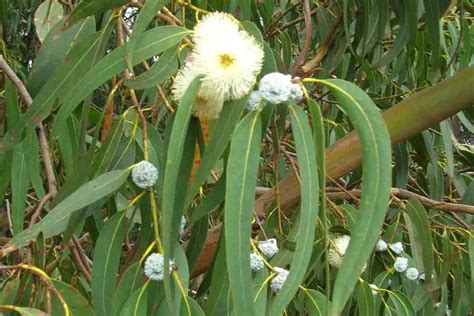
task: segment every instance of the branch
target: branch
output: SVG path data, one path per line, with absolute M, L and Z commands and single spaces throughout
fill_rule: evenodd
M 441 201 L 437 201 L 407 190 L 396 188 L 391 188 L 391 194 L 396 197 L 400 199 L 405 200 L 414 199 L 420 201 L 424 205 L 437 210 L 445 212 L 465 213 L 474 214 L 474 206 L 470 205 L 451 203 Z M 346 192 L 342 191 L 338 192 L 330 192 L 326 193 L 327 197 L 333 200 L 350 200 L 361 197 L 361 190 L 351 190 Z
M 302 72 L 301 77 L 305 76 L 311 73 L 316 67 L 326 56 L 329 50 L 334 43 L 336 38 L 336 31 L 339 25 L 342 20 L 343 15 L 341 11 L 334 22 L 332 29 L 325 40 L 323 44 L 320 48 L 318 52 L 314 55 L 312 59 L 305 63 L 301 68 Z
M 305 35 L 303 47 L 300 53 L 296 58 L 294 63 L 290 69 L 290 75 L 295 76 L 299 68 L 303 63 L 309 50 L 311 41 L 311 37 L 313 28 L 311 16 L 311 12 L 309 0 L 303 0 L 304 24 L 305 22 Z

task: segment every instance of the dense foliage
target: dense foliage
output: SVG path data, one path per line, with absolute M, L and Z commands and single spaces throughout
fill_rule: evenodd
M 469 0 L 329 0 L 325 1 L 177 0 L 8 0 L 0 2 L 0 197 L 0 314 L 43 315 L 267 315 L 472 315 L 474 308 L 474 107 L 474 6 Z M 228 12 L 218 16 L 210 29 L 203 26 L 213 12 Z

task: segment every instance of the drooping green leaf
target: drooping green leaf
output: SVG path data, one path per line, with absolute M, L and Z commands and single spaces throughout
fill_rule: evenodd
M 276 297 L 272 305 L 270 314 L 279 315 L 292 300 L 304 278 L 311 257 L 316 226 L 316 221 L 319 208 L 319 180 L 317 172 L 316 155 L 313 138 L 307 117 L 303 111 L 298 107 L 290 104 L 289 109 L 291 117 L 293 135 L 296 145 L 297 158 L 300 170 L 301 192 L 300 212 L 297 222 L 297 228 L 296 246 L 291 264 L 290 272 L 284 286 Z
M 200 78 L 195 78 L 187 89 L 181 101 L 175 116 L 169 142 L 165 166 L 165 172 L 163 182 L 163 191 L 162 196 L 167 197 L 163 199 L 162 204 L 163 235 L 164 261 L 164 269 L 166 272 L 169 268 L 169 259 L 172 258 L 174 249 L 174 240 L 176 240 L 178 232 L 173 230 L 173 223 L 176 199 L 168 197 L 175 197 L 177 188 L 177 182 L 180 170 L 181 162 L 183 155 L 183 150 L 185 146 L 186 136 L 191 117 L 192 109 L 197 92 L 200 86 Z M 165 274 L 164 284 L 168 305 L 172 306 L 171 290 L 170 285 L 170 278 L 168 274 Z
M 122 137 L 124 129 L 125 119 L 123 115 L 114 125 L 112 129 L 105 142 L 101 146 L 99 152 L 95 155 L 92 168 L 94 174 L 96 175 L 104 172 L 109 170 L 111 162 L 115 155 L 118 149 L 119 143 Z
M 11 251 L 23 246 L 35 238 L 41 232 L 43 232 L 45 239 L 54 236 L 64 231 L 67 227 L 69 219 L 75 212 L 101 199 L 117 190 L 127 179 L 130 169 L 124 170 L 116 170 L 101 175 L 85 184 L 58 204 L 38 223 L 32 227 L 25 230 L 16 236 L 4 247 L 3 251 Z
M 385 217 L 391 183 L 391 149 L 389 136 L 383 118 L 373 102 L 361 89 L 350 83 L 339 79 L 333 79 L 320 81 L 330 89 L 351 120 L 358 134 L 362 144 L 363 158 L 362 199 L 361 197 L 358 219 L 351 233 L 351 239 L 344 257 L 352 260 L 343 260 L 335 281 L 332 302 L 332 313 L 340 313 L 348 300 L 372 250 L 376 242 Z
M 10 305 L 14 304 L 20 284 L 20 280 L 16 279 L 17 280 L 6 280 L 1 284 L 0 299 L 0 305 Z
M 104 227 L 101 231 L 95 247 L 92 270 L 92 300 L 95 312 L 97 316 L 104 315 L 111 315 L 113 300 L 115 286 L 111 288 L 111 284 L 116 285 L 116 278 L 120 262 L 122 244 L 126 231 L 125 219 L 126 211 L 116 214 L 108 220 Z
M 253 215 L 253 208 L 259 160 L 261 121 L 259 111 L 252 111 L 237 126 L 232 139 L 226 174 L 225 213 L 224 217 L 227 266 L 235 313 L 241 315 L 255 315 L 255 310 L 252 295 L 250 260 L 250 242 L 251 222 Z

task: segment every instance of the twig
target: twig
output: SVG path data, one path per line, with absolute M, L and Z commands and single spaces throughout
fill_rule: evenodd
M 455 203 L 450 203 L 441 201 L 437 201 L 407 190 L 396 188 L 391 188 L 391 194 L 397 198 L 406 200 L 411 199 L 419 200 L 422 204 L 434 209 L 445 212 L 466 213 L 470 214 L 474 214 L 474 206 L 470 205 L 461 204 Z M 328 192 L 327 195 L 330 199 L 334 200 L 341 199 L 350 200 L 355 197 L 359 198 L 361 195 L 361 190 L 354 189 L 347 192 L 342 191 L 340 192 Z
M 295 76 L 299 68 L 303 63 L 310 48 L 311 38 L 313 28 L 311 16 L 311 12 L 309 0 L 303 0 L 303 8 L 305 28 L 305 37 L 303 47 L 300 53 L 295 60 L 294 64 L 290 67 L 290 75 Z
M 284 24 L 283 24 L 281 28 L 277 28 L 275 29 L 266 36 L 266 38 L 269 38 L 274 36 L 279 33 L 280 33 L 294 25 L 304 21 L 304 16 L 293 20 Z M 310 13 L 311 16 L 317 13 L 318 8 L 314 8 L 316 9 L 311 10 Z
M 85 278 L 88 282 L 91 282 L 91 275 L 87 268 L 82 260 L 81 256 L 78 251 L 74 242 L 75 241 L 69 240 L 68 245 L 73 255 L 73 259 L 77 267 L 81 272 Z
M 72 241 L 73 241 L 76 247 L 77 251 L 78 251 L 85 266 L 89 273 L 92 273 L 92 269 L 91 264 L 92 262 L 86 254 L 78 238 L 74 235 L 72 237 Z
M 334 44 L 336 37 L 336 31 L 339 25 L 342 20 L 342 12 L 340 12 L 338 16 L 334 22 L 332 29 L 322 45 L 319 50 L 313 58 L 304 64 L 301 68 L 304 75 L 311 73 L 315 68 L 326 56 L 328 52 L 330 47 Z
M 41 211 L 48 200 L 52 199 L 51 192 L 48 192 L 40 201 L 37 206 L 31 217 L 29 227 L 32 227 L 37 221 L 37 220 L 41 213 Z
M 37 267 L 25 264 L 19 264 L 15 265 L 0 265 L 0 270 L 17 270 L 21 269 L 23 270 L 27 270 L 39 277 L 40 281 L 44 284 L 47 290 L 51 292 L 57 297 L 61 304 L 64 310 L 64 314 L 68 316 L 70 315 L 70 311 L 68 306 L 66 302 L 60 292 L 55 288 L 50 279 L 48 275 L 43 271 Z
M 164 8 L 161 10 L 166 14 L 164 14 L 160 12 L 157 13 L 156 16 L 165 22 L 170 25 L 177 25 L 182 26 L 182 25 L 181 21 L 174 16 L 168 9 Z M 126 5 L 129 7 L 133 7 L 141 9 L 145 6 L 143 4 L 139 2 L 130 2 L 130 3 Z
M 277 23 L 285 16 L 300 5 L 301 3 L 299 2 L 293 5 L 292 5 L 288 8 L 282 13 L 276 17 L 273 21 L 271 21 L 264 33 L 264 36 L 267 37 L 267 36 L 273 29 L 276 23 Z

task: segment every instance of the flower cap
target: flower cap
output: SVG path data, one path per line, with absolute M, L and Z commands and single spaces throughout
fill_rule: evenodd
M 132 170 L 132 179 L 135 184 L 139 187 L 145 189 L 152 187 L 156 182 L 158 178 L 158 170 L 154 165 L 147 161 L 143 160 L 135 165 Z
M 397 243 L 389 244 L 389 248 L 396 254 L 398 255 L 402 253 L 404 249 L 403 244 L 400 242 L 395 242 Z
M 379 239 L 376 244 L 375 246 L 375 250 L 378 252 L 382 252 L 386 251 L 388 246 L 386 242 L 384 240 L 380 239 Z
M 150 255 L 149 255 L 145 262 L 144 269 L 144 274 L 149 278 L 156 281 L 162 281 L 164 278 L 164 258 L 162 254 L 158 253 L 154 253 Z M 174 261 L 170 260 L 170 269 L 169 273 L 171 273 L 173 269 L 172 264 L 173 266 L 173 262 Z
M 289 274 L 289 271 L 285 269 L 277 267 L 273 268 L 277 274 L 271 281 L 270 286 L 272 292 L 276 293 L 280 292 L 283 286 L 286 281 Z
M 293 84 L 291 81 L 291 75 L 286 75 L 278 72 L 274 72 L 266 75 L 260 80 L 259 91 L 263 99 L 270 103 L 275 104 L 280 104 L 289 101 L 291 94 L 291 89 Z
M 394 270 L 400 273 L 403 273 L 406 269 L 407 271 L 408 265 L 408 259 L 406 258 L 401 257 L 397 257 L 393 267 L 394 267 Z
M 260 80 L 259 91 L 263 99 L 270 103 L 275 104 L 279 104 L 289 102 L 298 103 L 303 97 L 303 92 L 299 84 L 293 83 L 290 75 L 286 75 L 278 72 L 274 72 L 266 75 Z
M 406 277 L 410 280 L 414 280 L 418 279 L 419 273 L 418 269 L 411 267 L 406 270 Z
M 255 252 L 251 252 L 253 253 L 250 253 L 250 266 L 251 270 L 255 272 L 261 270 L 264 266 L 264 262 L 262 257 L 256 253 Z
M 263 241 L 259 241 L 257 246 L 260 251 L 267 257 L 270 258 L 274 256 L 279 250 L 278 245 L 277 247 L 277 242 L 275 238 L 273 238 Z

